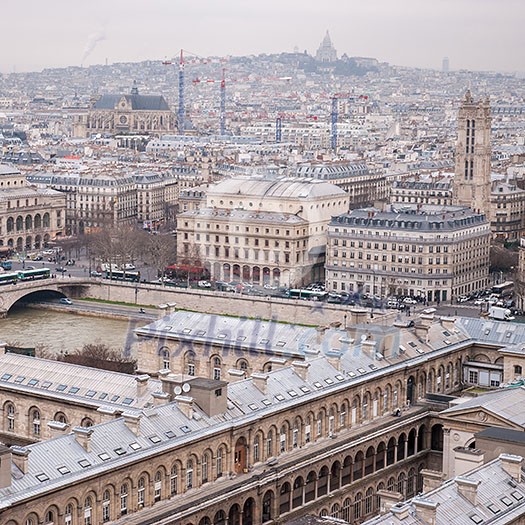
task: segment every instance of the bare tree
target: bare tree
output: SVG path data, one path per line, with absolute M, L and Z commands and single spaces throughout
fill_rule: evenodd
M 171 235 L 151 234 L 147 236 L 145 247 L 144 261 L 155 269 L 158 276 L 164 277 L 166 267 L 173 263 L 176 258 L 176 243 L 174 239 Z
M 147 234 L 141 230 L 129 227 L 122 227 L 118 228 L 105 228 L 90 236 L 89 249 L 91 255 L 99 259 L 101 263 L 107 264 L 110 272 L 115 266 L 120 268 L 129 263 L 133 263 L 138 259 L 143 257 L 146 252 L 146 246 Z

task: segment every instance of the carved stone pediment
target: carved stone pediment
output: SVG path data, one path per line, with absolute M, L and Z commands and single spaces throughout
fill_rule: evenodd
M 461 427 L 461 423 L 470 424 L 476 424 L 485 427 L 495 426 L 499 427 L 519 430 L 523 430 L 523 427 L 501 416 L 481 407 L 476 407 L 441 415 L 441 417 L 449 422 L 448 426 L 457 428 Z

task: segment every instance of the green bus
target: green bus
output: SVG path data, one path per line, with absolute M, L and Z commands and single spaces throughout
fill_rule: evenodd
M 18 279 L 18 273 L 16 272 L 12 272 L 8 273 L 1 273 L 0 276 L 0 285 L 16 283 Z
M 50 278 L 50 268 L 41 268 L 43 269 L 24 270 L 20 270 L 17 272 L 18 280 L 23 281 Z

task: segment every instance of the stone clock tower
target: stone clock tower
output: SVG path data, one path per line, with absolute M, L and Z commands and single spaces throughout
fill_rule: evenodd
M 471 93 L 467 91 L 458 113 L 458 133 L 455 158 L 455 173 L 453 183 L 453 204 L 470 207 L 477 212 L 483 213 L 490 221 L 491 169 L 491 117 L 489 100 L 474 102 Z

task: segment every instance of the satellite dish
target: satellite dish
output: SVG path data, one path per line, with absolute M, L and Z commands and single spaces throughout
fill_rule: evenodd
M 182 392 L 182 390 L 180 386 L 176 386 L 174 390 L 176 395 L 180 395 Z
M 188 383 L 184 383 L 182 386 L 182 390 L 184 393 L 188 393 L 189 392 L 191 388 L 189 384 Z

